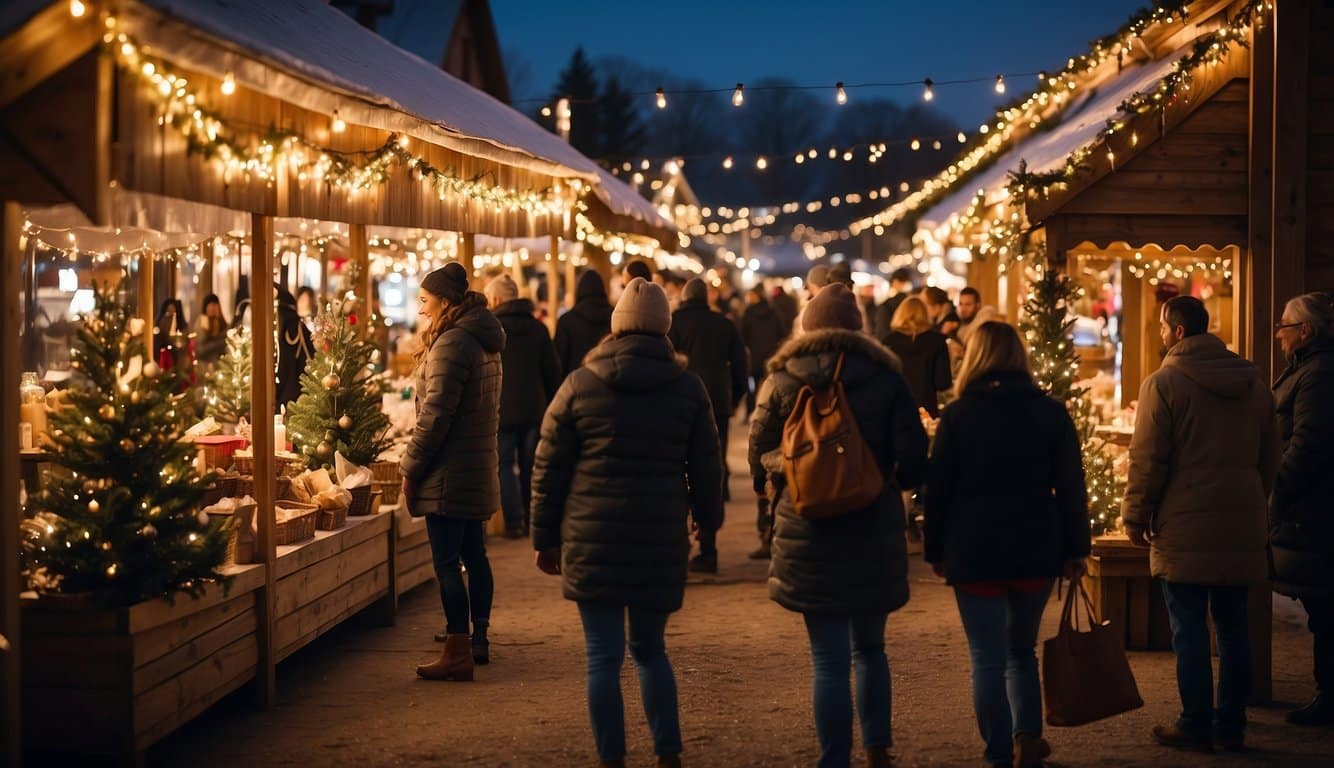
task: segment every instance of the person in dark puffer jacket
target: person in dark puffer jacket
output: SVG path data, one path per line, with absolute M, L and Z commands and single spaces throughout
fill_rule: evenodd
M 487 309 L 484 295 L 468 290 L 467 272 L 457 262 L 429 273 L 419 284 L 424 348 L 417 354 L 417 422 L 400 466 L 405 502 L 411 516 L 424 516 L 446 619 L 445 647 L 438 661 L 417 667 L 418 675 L 431 680 L 472 680 L 474 661 L 487 662 L 487 636 L 493 592 L 491 569 L 485 550 L 485 523 L 499 507 L 497 439 L 505 334 L 498 320 Z M 460 560 L 469 572 L 466 586 L 460 571 Z M 470 612 L 473 632 L 469 638 Z
M 506 345 L 502 355 L 503 374 L 500 405 L 499 456 L 500 493 L 507 538 L 521 538 L 527 535 L 530 518 L 531 475 L 541 422 L 547 406 L 562 381 L 561 369 L 547 327 L 535 317 L 533 301 L 519 297 L 517 285 L 509 275 L 502 274 L 487 284 L 485 291 L 493 311 L 506 333 Z
M 664 636 L 668 615 L 682 607 L 689 551 L 688 514 L 702 533 L 715 531 L 721 519 L 721 464 L 717 434 L 707 392 L 666 338 L 672 317 L 662 288 L 637 278 L 627 286 L 611 319 L 612 335 L 588 355 L 584 367 L 569 374 L 545 415 L 533 479 L 533 542 L 541 571 L 563 575 L 563 595 L 578 603 L 587 645 L 589 711 L 598 754 L 603 766 L 624 766 L 625 739 L 620 677 L 626 643 L 626 613 L 629 620 L 629 648 L 636 665 L 659 766 L 679 766 L 681 748 L 675 679 L 665 651 Z
M 1091 546 L 1081 449 L 1073 421 L 1063 404 L 1045 395 L 1034 383 L 1023 343 L 1012 326 L 988 321 L 975 329 L 964 358 L 956 388 L 957 399 L 944 410 L 934 441 L 926 504 L 924 556 L 953 588 L 971 655 L 974 708 L 988 764 L 1024 768 L 1040 767 L 1052 749 L 1042 737 L 1042 698 L 1035 647 L 1042 617 L 1056 577 L 1078 579 Z
M 554 337 L 556 352 L 567 376 L 582 365 L 585 357 L 610 331 L 610 323 L 613 308 L 608 300 L 607 290 L 602 278 L 595 270 L 589 269 L 580 275 L 577 281 L 574 307 L 559 318 Z
M 1288 301 L 1275 334 L 1290 364 L 1273 386 L 1282 451 L 1272 498 L 1270 528 L 1275 592 L 1300 599 L 1308 614 L 1308 626 L 1314 637 L 1314 669 L 1317 693 L 1311 704 L 1287 714 L 1288 722 L 1299 725 L 1324 725 L 1334 723 L 1334 306 L 1328 293 L 1308 293 Z
M 913 397 L 892 353 L 862 331 L 862 314 L 851 291 L 841 284 L 830 284 L 815 296 L 802 314 L 802 335 L 786 343 L 769 363 L 769 376 L 762 388 L 750 432 L 749 461 L 756 492 L 762 494 L 768 474 L 763 458 L 780 447 L 784 426 L 804 385 L 819 389 L 829 387 L 840 357 L 844 358 L 841 381 L 862 436 L 875 457 L 886 483 L 879 499 L 870 506 L 827 519 L 809 520 L 798 516 L 786 488 L 778 500 L 768 584 L 771 599 L 805 617 L 814 668 L 814 713 L 821 751 L 819 766 L 846 768 L 850 762 L 852 719 L 849 666 L 856 658 L 857 702 L 868 767 L 889 766 L 891 696 L 888 663 L 883 649 L 887 616 L 908 602 L 905 518 L 899 489 L 918 486 L 925 470 L 926 439 Z

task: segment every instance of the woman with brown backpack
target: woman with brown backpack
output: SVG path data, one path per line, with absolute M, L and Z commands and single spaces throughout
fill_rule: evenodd
M 898 488 L 917 486 L 925 470 L 926 438 L 917 414 L 916 401 L 900 373 L 896 358 L 862 330 L 862 315 L 850 290 L 839 284 L 821 289 L 802 315 L 803 334 L 785 344 L 773 357 L 750 429 L 749 459 L 757 493 L 762 493 L 768 475 L 761 458 L 782 446 L 787 483 L 775 506 L 775 524 L 769 580 L 770 597 L 784 607 L 803 614 L 810 642 L 814 674 L 814 716 L 821 749 L 820 766 L 844 768 L 850 764 L 852 715 L 849 669 L 855 661 L 862 742 L 869 766 L 890 766 L 891 726 L 891 689 L 883 636 L 888 615 L 908 601 L 904 513 Z M 821 464 L 820 478 L 840 470 L 839 459 L 871 462 L 866 472 L 846 477 L 847 488 L 805 476 L 802 469 Z M 817 434 L 822 424 L 848 418 L 834 438 L 817 446 L 801 438 L 814 421 Z M 823 498 L 855 498 L 860 495 L 870 502 L 841 508 L 820 503 Z M 882 478 L 877 491 L 868 494 L 864 476 L 876 473 Z M 832 447 L 832 454 L 815 455 Z

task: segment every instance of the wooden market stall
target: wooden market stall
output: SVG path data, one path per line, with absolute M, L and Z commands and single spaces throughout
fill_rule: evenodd
M 0 193 L 3 205 L 4 284 L 11 328 L 22 327 L 20 295 L 32 289 L 23 279 L 25 211 L 72 203 L 87 218 L 88 230 L 114 236 L 122 226 L 236 237 L 199 213 L 213 208 L 244 221 L 235 255 L 247 251 L 251 276 L 272 275 L 279 217 L 344 223 L 350 257 L 368 267 L 367 226 L 389 225 L 511 237 L 557 237 L 571 229 L 571 212 L 596 181 L 595 165 L 524 117 L 380 39 L 323 2 L 128 0 L 123 2 L 19 0 L 0 9 Z M 415 533 L 402 535 L 391 514 L 371 514 L 292 546 L 276 546 L 272 515 L 260 514 L 256 544 L 260 563 L 230 568 L 230 590 L 213 586 L 199 599 L 157 600 L 105 611 L 52 612 L 41 600 L 20 602 L 17 562 L 5 558 L 0 632 L 12 647 L 4 653 L 4 747 L 6 764 L 19 764 L 21 747 L 77 749 L 130 759 L 225 694 L 252 680 L 261 706 L 274 703 L 276 664 L 353 613 L 377 603 L 391 620 L 401 582 L 427 579 Z M 267 428 L 253 432 L 255 494 L 260 510 L 274 508 L 274 436 Z M 19 338 L 4 334 L 1 424 L 16 435 Z M 258 300 L 251 305 L 254 370 L 266 370 L 273 359 L 273 305 Z M 150 334 L 155 287 L 150 251 L 142 252 L 134 286 Z M 0 522 L 0 546 L 16 552 L 19 508 L 10 501 Z M 274 412 L 272 378 L 254 376 L 253 413 Z M 89 731 L 76 746 L 56 726 L 75 718 L 89 724 Z M 0 472 L 0 495 L 17 499 L 18 470 Z M 19 467 L 14 440 L 0 441 L 0 466 Z M 117 218 L 131 197 L 137 220 Z

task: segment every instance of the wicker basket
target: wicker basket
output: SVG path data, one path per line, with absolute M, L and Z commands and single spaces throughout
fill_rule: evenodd
M 370 503 L 373 489 L 370 485 L 366 485 L 355 488 L 348 489 L 352 496 L 352 501 L 349 506 L 347 514 L 350 516 L 366 516 L 374 513 L 378 510 L 372 508 Z
M 254 503 L 239 506 L 231 512 L 209 512 L 209 518 L 224 518 L 229 529 L 229 534 L 226 558 L 223 565 L 238 565 L 256 562 L 255 543 L 255 535 L 253 529 L 253 520 L 256 509 Z
M 275 476 L 281 477 L 299 472 L 301 467 L 301 459 L 294 457 L 286 457 L 274 456 L 272 460 Z M 236 472 L 243 475 L 253 475 L 254 469 L 254 461 L 253 456 L 246 456 L 234 455 L 233 459 Z
M 402 482 L 398 462 L 376 461 L 370 465 L 374 481 L 375 488 L 383 494 L 383 503 L 392 505 L 398 502 Z
M 277 522 L 275 528 L 275 544 L 280 545 L 291 545 L 312 538 L 316 529 L 317 516 L 320 509 L 314 505 L 293 501 L 284 500 L 276 502 L 275 514 L 280 510 L 284 510 L 292 516 Z
M 332 510 L 320 509 L 317 516 L 316 529 L 328 531 L 337 530 L 343 527 L 347 524 L 347 519 L 349 511 L 347 507 L 340 507 Z
M 255 497 L 255 488 L 253 475 L 236 475 L 232 481 L 232 492 L 224 495 L 234 497 L 241 497 L 248 496 Z M 275 481 L 275 500 L 294 499 L 291 489 L 292 480 L 288 477 L 277 477 Z

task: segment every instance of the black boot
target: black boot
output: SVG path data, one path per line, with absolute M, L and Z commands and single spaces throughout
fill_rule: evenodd
M 695 573 L 701 573 L 716 574 L 718 569 L 717 558 L 717 551 L 707 554 L 702 552 L 689 560 L 688 571 Z
M 446 642 L 448 636 L 448 632 L 443 629 L 435 634 L 434 637 L 435 642 L 442 643 Z
M 489 664 L 489 641 L 487 635 L 487 631 L 489 622 L 483 621 L 475 621 L 473 625 L 473 633 L 471 637 L 471 644 L 474 663 L 478 665 L 484 665 Z
M 1334 722 L 1334 700 L 1322 693 L 1318 693 L 1312 701 L 1304 707 L 1288 712 L 1285 719 L 1288 723 L 1303 726 L 1311 726 L 1328 725 Z

